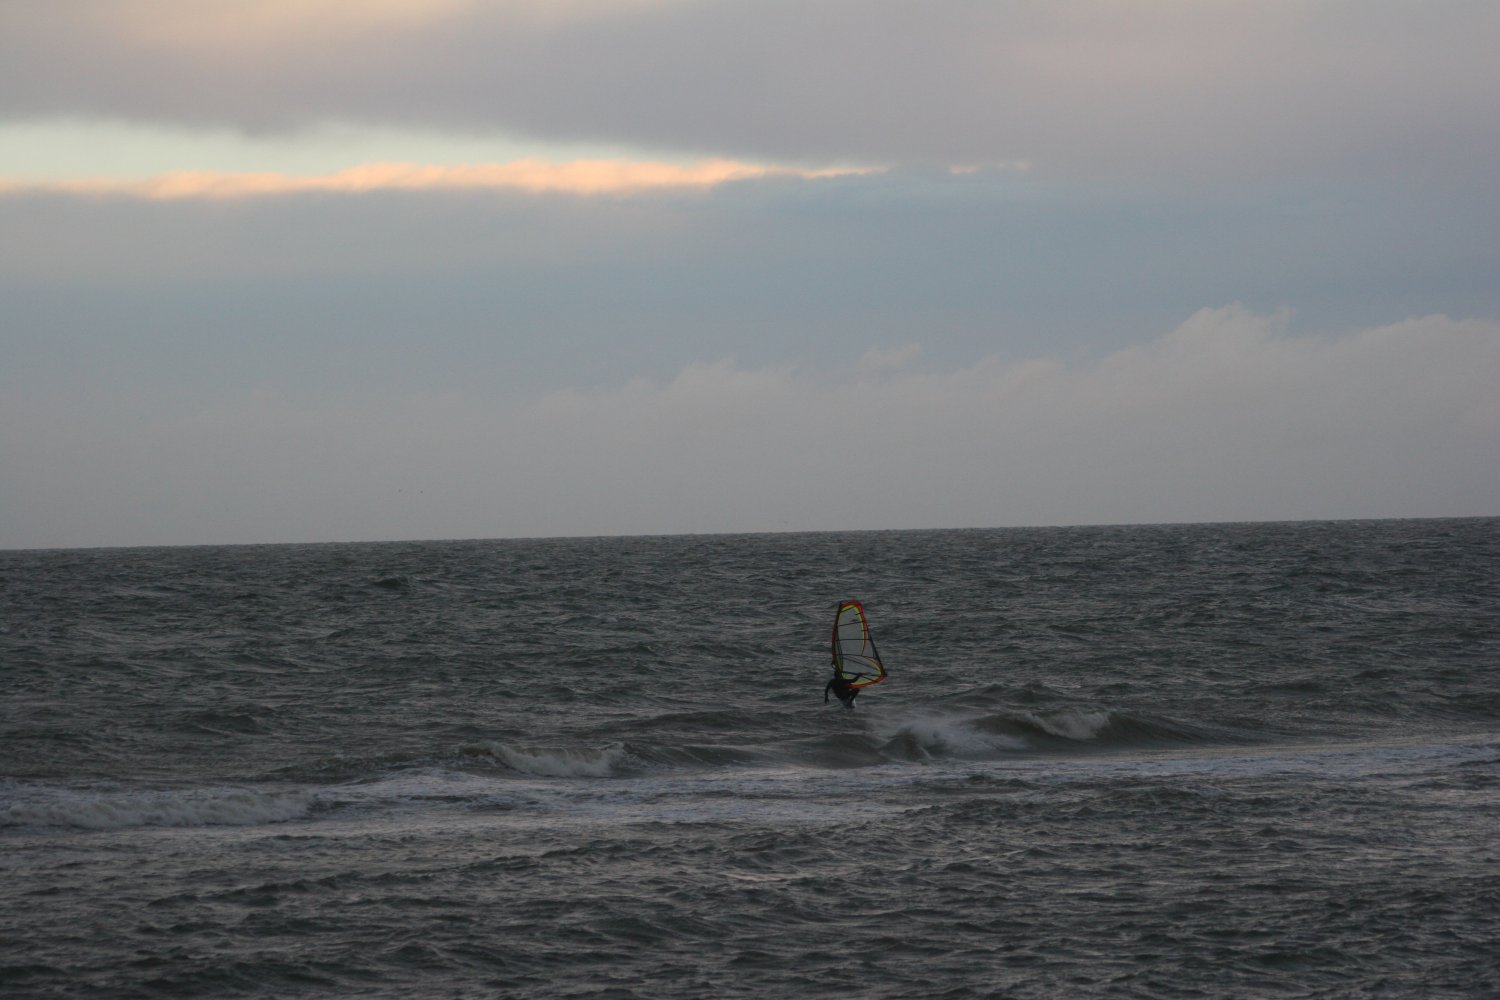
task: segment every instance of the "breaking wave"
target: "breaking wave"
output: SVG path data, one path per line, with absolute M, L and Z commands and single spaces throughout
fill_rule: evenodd
M 526 747 L 491 741 L 478 748 L 480 752 L 489 754 L 510 770 L 526 775 L 540 777 L 610 777 L 620 774 L 628 756 L 624 743 L 613 743 L 603 747 Z
M 881 756 L 887 760 L 922 761 L 938 758 L 982 759 L 1019 754 L 1075 753 L 1118 749 L 1191 744 L 1212 745 L 1238 741 L 1233 735 L 1182 723 L 1102 709 L 1071 707 L 1049 712 L 1025 710 L 995 712 L 984 714 L 930 714 L 894 721 L 871 729 Z

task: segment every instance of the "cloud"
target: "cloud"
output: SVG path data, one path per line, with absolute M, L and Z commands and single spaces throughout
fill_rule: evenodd
M 879 380 L 786 366 L 745 369 L 728 362 L 690 365 L 668 380 L 632 379 L 598 390 L 562 390 L 529 399 L 463 392 L 324 398 L 268 387 L 176 409 L 137 397 L 63 398 L 41 393 L 11 394 L 2 405 L 0 459 L 9 471 L 0 523 L 2 546 L 915 527 L 1497 514 L 1500 507 L 1500 324 L 1433 316 L 1333 337 L 1290 336 L 1286 319 L 1229 308 L 1203 311 L 1153 342 L 1087 361 L 993 359 L 950 370 L 891 372 Z
M 1263 314 L 1290 307 L 1307 331 L 1336 331 L 1434 313 L 1494 318 L 1500 250 L 1483 210 L 1417 199 L 1339 198 L 1308 204 L 1298 191 L 1282 199 L 1063 200 L 1017 194 L 1015 176 L 893 172 L 812 180 L 778 175 L 699 187 L 664 187 L 604 198 L 496 187 L 371 188 L 355 195 L 339 190 L 162 199 L 22 190 L 0 199 L 0 393 L 44 381 L 65 393 L 74 384 L 137 379 L 151 391 L 233 392 L 256 380 L 340 390 L 370 381 L 400 389 L 487 385 L 594 386 L 637 375 L 662 379 L 699 359 L 731 357 L 749 369 L 783 363 L 855 370 L 866 351 L 920 344 L 917 358 L 872 354 L 863 364 L 868 374 L 960 367 L 988 354 L 1013 358 L 1095 356 L 1156 335 L 1207 301 L 1238 301 Z
M 869 376 L 886 371 L 900 369 L 908 366 L 920 356 L 922 346 L 914 343 L 890 348 L 872 348 L 863 354 L 856 362 L 855 369 L 860 375 Z
M 1056 0 L 994 4 L 949 0 L 682 0 L 678 2 L 258 3 L 242 16 L 243 4 L 210 0 L 75 0 L 66 4 L 9 4 L 0 15 L 0 114 L 17 120 L 70 115 L 289 131 L 339 121 L 472 131 L 504 131 L 557 140 L 597 140 L 755 161 L 951 165 L 1025 162 L 1039 173 L 1167 182 L 1284 178 L 1381 177 L 1412 183 L 1487 183 L 1488 165 L 1500 155 L 1500 122 L 1489 97 L 1500 89 L 1500 6 L 1447 0 L 1417 5 L 1366 0 L 1308 0 L 1304 2 Z
M 828 168 L 812 170 L 720 160 L 705 161 L 690 165 L 616 160 L 582 160 L 559 164 L 533 158 L 509 163 L 448 166 L 399 163 L 366 164 L 325 175 L 301 176 L 278 173 L 242 173 L 218 171 L 180 171 L 138 180 L 99 178 L 44 182 L 0 179 L 0 196 L 50 193 L 89 196 L 123 196 L 157 200 L 238 198 L 316 193 L 363 193 L 375 191 L 500 190 L 592 196 L 629 194 L 664 188 L 705 188 L 734 181 L 780 177 L 810 179 L 855 175 L 872 171 L 859 168 Z
M 94 9 L 100 20 L 124 37 L 164 48 L 248 50 L 279 46 L 289 36 L 313 36 L 321 40 L 336 40 L 366 32 L 412 31 L 478 15 L 536 30 L 576 22 L 659 8 L 681 0 L 112 0 L 107 7 Z

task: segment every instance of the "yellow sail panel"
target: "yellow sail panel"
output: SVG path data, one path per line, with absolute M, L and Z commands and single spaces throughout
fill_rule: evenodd
M 832 632 L 832 653 L 834 666 L 840 675 L 854 687 L 864 687 L 883 681 L 887 676 L 871 634 L 865 609 L 858 601 L 845 601 L 838 606 Z

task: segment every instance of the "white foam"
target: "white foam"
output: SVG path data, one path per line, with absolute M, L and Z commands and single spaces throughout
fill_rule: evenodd
M 622 743 L 614 743 L 597 748 L 521 747 L 491 741 L 484 748 L 510 769 L 528 775 L 544 777 L 608 777 L 616 774 L 628 755 Z
M 909 806 L 884 801 L 882 793 L 890 788 L 892 772 L 875 769 L 829 771 L 815 768 L 790 767 L 767 769 L 728 769 L 710 774 L 690 772 L 619 778 L 605 783 L 574 784 L 540 780 L 524 783 L 535 807 L 506 817 L 509 823 L 586 824 L 652 823 L 656 824 L 745 823 L 809 827 L 829 826 L 856 818 L 903 812 Z
M 921 715 L 892 721 L 876 728 L 875 733 L 890 747 L 916 752 L 912 755 L 924 758 L 934 755 L 966 757 L 987 755 L 995 752 L 1028 749 L 1024 740 L 1006 735 L 984 732 L 974 726 L 972 716 L 943 715 Z
M 317 801 L 324 806 L 355 806 L 390 803 L 418 803 L 438 801 L 485 801 L 494 799 L 499 795 L 495 778 L 459 772 L 435 769 L 423 769 L 396 773 L 376 779 L 320 788 L 316 792 Z
M 264 792 L 245 788 L 155 789 L 135 790 L 109 789 L 73 789 L 56 787 L 11 785 L 5 789 L 4 799 L 0 801 L 0 827 L 58 827 L 91 830 L 110 830 L 145 827 L 247 826 L 285 822 L 306 816 L 312 805 L 312 797 L 301 791 Z
M 1333 780 L 1357 780 L 1373 775 L 1407 774 L 1415 778 L 1431 773 L 1446 774 L 1455 766 L 1468 763 L 1493 763 L 1496 752 L 1484 743 L 1454 742 L 1434 744 L 1392 741 L 1384 743 L 1259 747 L 1230 747 L 1207 750 L 1166 752 L 1138 757 L 1049 761 L 1048 780 L 1099 780 L 1100 776 L 1128 775 L 1155 778 L 1182 776 L 1213 776 L 1233 778 L 1249 778 L 1293 774 L 1314 774 Z
M 1110 713 L 1103 711 L 1092 711 L 1071 708 L 1041 716 L 1030 713 L 1025 713 L 1028 720 L 1044 731 L 1054 736 L 1079 742 L 1085 742 L 1095 739 L 1109 723 L 1111 718 Z

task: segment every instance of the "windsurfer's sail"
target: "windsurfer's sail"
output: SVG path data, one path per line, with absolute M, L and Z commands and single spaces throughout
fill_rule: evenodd
M 832 631 L 832 653 L 834 666 L 839 675 L 853 687 L 864 687 L 883 681 L 887 676 L 870 632 L 865 610 L 858 601 L 845 601 L 839 605 Z

